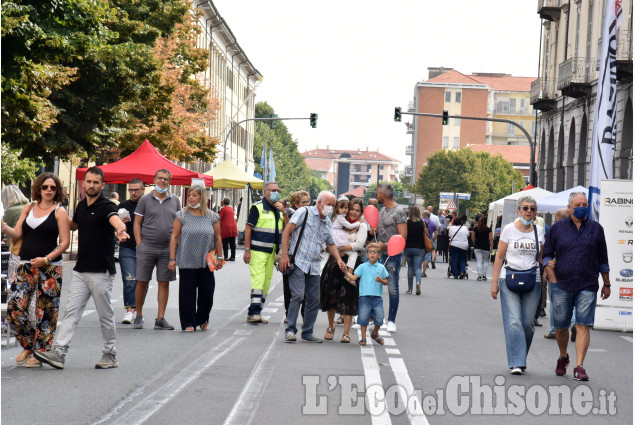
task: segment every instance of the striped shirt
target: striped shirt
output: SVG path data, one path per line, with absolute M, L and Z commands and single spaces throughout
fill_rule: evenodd
M 329 218 L 321 218 L 316 206 L 299 208 L 293 215 L 289 222 L 297 225 L 291 236 L 289 255 L 294 254 L 294 264 L 307 274 L 314 275 L 320 275 L 321 254 L 323 242 L 329 245 L 335 244 L 331 232 L 331 222 Z M 296 248 L 297 240 L 306 214 L 308 214 L 306 225 L 299 247 Z

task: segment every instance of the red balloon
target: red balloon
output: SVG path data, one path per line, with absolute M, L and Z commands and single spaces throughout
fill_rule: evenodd
M 374 228 L 378 225 L 379 213 L 376 207 L 372 205 L 369 205 L 365 207 L 363 215 L 364 215 L 364 218 L 369 225 Z
M 394 256 L 399 254 L 403 251 L 405 247 L 406 241 L 401 235 L 393 235 L 389 240 L 387 246 L 388 256 Z

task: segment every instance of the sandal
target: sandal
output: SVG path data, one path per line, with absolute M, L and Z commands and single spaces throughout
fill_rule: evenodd
M 375 341 L 380 345 L 384 345 L 384 340 L 379 334 L 375 334 L 371 333 L 371 338 Z
M 189 326 L 184 329 L 184 332 L 194 332 L 195 330 L 195 328 L 191 326 Z
M 341 339 L 340 342 L 343 343 L 350 343 L 350 339 L 349 335 L 344 334 Z
M 366 346 L 366 339 L 364 338 L 365 339 L 360 339 L 359 341 L 359 345 L 362 346 Z
M 338 325 L 342 325 L 344 324 L 344 320 L 343 317 L 340 316 L 336 321 L 335 324 Z
M 208 324 L 207 322 L 200 325 L 200 330 L 203 331 L 207 331 L 208 329 Z
M 25 365 L 26 368 L 38 368 L 42 367 L 42 366 L 41 362 L 34 357 L 30 357 L 32 358 L 29 358 Z
M 16 365 L 23 365 L 31 358 L 32 354 L 33 353 L 29 350 L 24 350 L 17 356 L 16 357 Z
M 327 340 L 333 340 L 334 336 L 334 329 L 329 327 L 329 329 L 328 327 L 324 336 L 324 339 Z

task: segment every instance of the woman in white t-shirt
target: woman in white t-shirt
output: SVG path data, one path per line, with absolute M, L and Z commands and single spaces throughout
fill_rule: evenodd
M 539 261 L 541 261 L 544 236 L 541 228 L 532 224 L 536 216 L 537 203 L 534 198 L 527 196 L 519 199 L 517 205 L 520 219 L 505 226 L 501 233 L 498 249 L 493 269 L 491 292 L 492 297 L 496 299 L 500 289 L 501 299 L 501 305 L 508 363 L 511 373 L 515 375 L 521 375 L 526 367 L 526 359 L 534 335 L 534 319 L 541 296 Z M 506 267 L 516 270 L 529 270 L 538 266 L 536 274 L 536 283 L 531 291 L 519 293 L 511 291 L 506 283 Z M 506 262 L 505 268 L 501 271 L 504 259 Z
M 465 276 L 467 253 L 469 246 L 468 238 L 470 234 L 468 229 L 463 221 L 463 217 L 459 218 L 458 217 L 454 219 L 454 224 L 449 228 L 448 233 L 450 240 L 450 245 L 451 267 L 452 273 L 455 279 L 463 279 Z

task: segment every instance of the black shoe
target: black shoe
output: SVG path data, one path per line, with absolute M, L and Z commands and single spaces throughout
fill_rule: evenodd
M 433 261 L 432 260 L 431 265 L 432 269 L 436 269 L 435 262 Z
M 543 325 L 537 320 L 539 319 L 534 319 L 534 326 L 542 327 Z
M 542 308 L 539 314 L 540 317 L 545 317 L 546 315 L 545 309 L 543 308 Z

